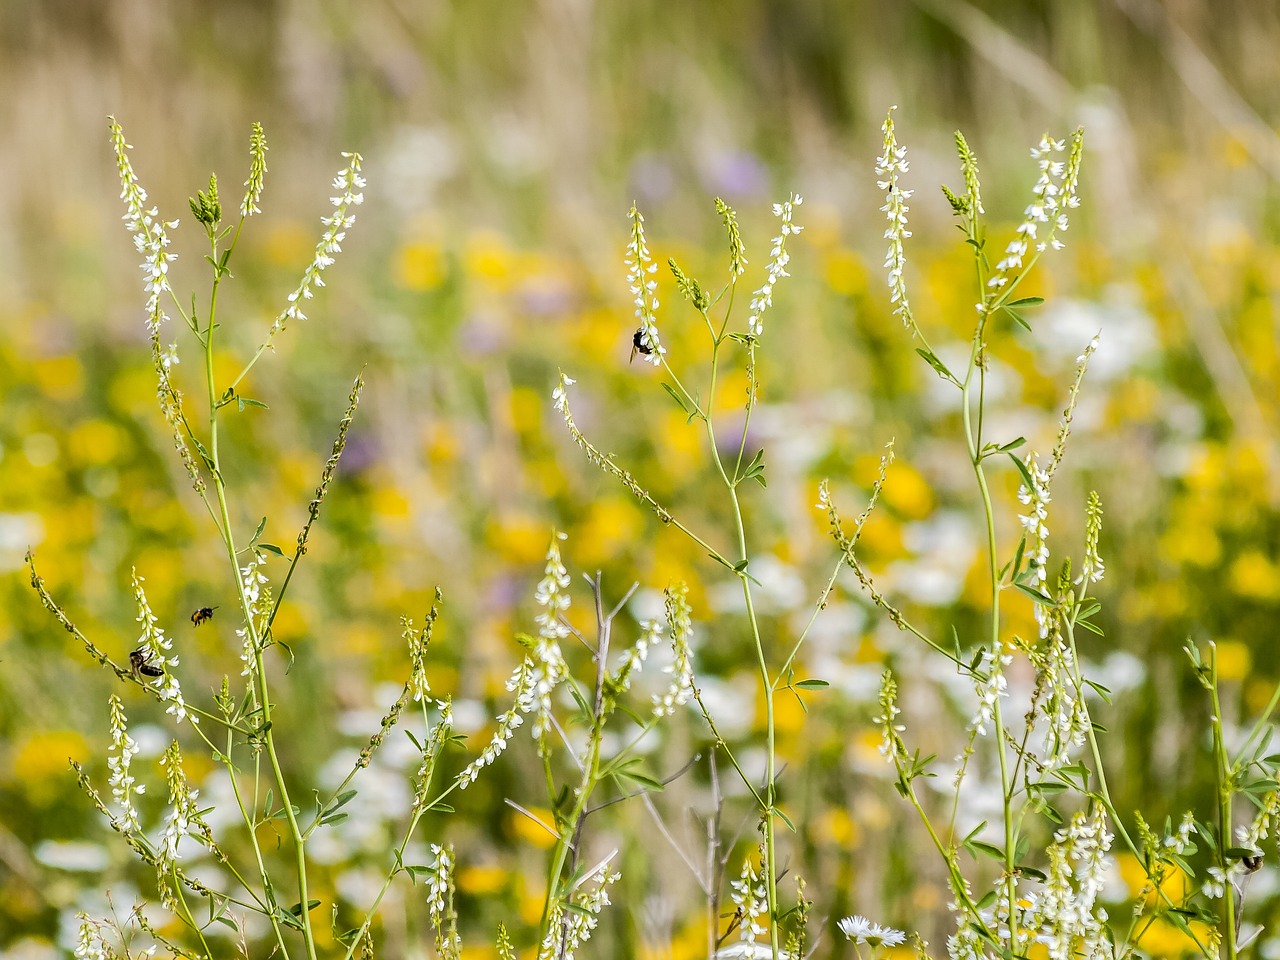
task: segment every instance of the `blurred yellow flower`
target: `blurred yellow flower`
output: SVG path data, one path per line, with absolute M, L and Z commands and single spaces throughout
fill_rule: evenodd
M 638 538 L 644 530 L 644 518 L 636 501 L 619 495 L 604 495 L 593 501 L 575 530 L 572 552 L 581 566 L 592 567 L 602 564 L 617 556 L 619 552 Z
M 31 365 L 32 374 L 37 386 L 44 395 L 52 399 L 63 401 L 76 399 L 82 394 L 84 387 L 84 369 L 78 357 L 71 355 L 34 361 Z
M 1159 551 L 1169 560 L 1177 564 L 1204 567 L 1210 567 L 1218 563 L 1222 553 L 1222 544 L 1212 526 L 1204 522 L 1199 514 L 1183 515 L 1180 522 L 1176 522 L 1168 527 L 1160 538 Z
M 836 293 L 849 296 L 866 294 L 868 273 L 865 263 L 855 251 L 843 247 L 831 252 L 825 259 L 824 274 L 827 285 Z
M 463 266 L 469 278 L 498 289 L 505 289 L 510 286 L 515 259 L 503 236 L 493 231 L 479 231 L 467 238 L 463 254 Z
M 156 380 L 154 371 L 148 366 L 118 372 L 110 381 L 107 388 L 108 398 L 113 408 L 119 412 L 134 415 L 159 409 L 156 403 Z
M 99 465 L 111 463 L 117 459 L 128 446 L 128 437 L 122 429 L 109 421 L 97 418 L 82 421 L 71 430 L 68 436 L 68 447 L 72 458 L 77 462 L 84 465 Z
M 492 896 L 505 888 L 511 875 L 509 869 L 495 865 L 469 865 L 461 868 L 457 874 L 457 886 L 461 892 L 475 896 Z
M 319 233 L 310 229 L 298 221 L 286 221 L 275 224 L 267 236 L 263 252 L 269 264 L 277 267 L 303 269 L 313 256 Z
M 525 434 L 537 432 L 541 427 L 544 413 L 550 403 L 545 398 L 545 394 L 526 386 L 517 386 L 511 389 L 509 402 L 512 425 L 516 431 Z
M 1134 942 L 1145 953 L 1152 957 L 1173 958 L 1200 954 L 1200 949 L 1193 939 L 1173 924 L 1163 919 L 1156 919 L 1144 928 L 1140 927 L 1140 931 Z M 1199 938 L 1201 943 L 1209 943 L 1210 930 L 1204 923 L 1190 922 L 1188 927 Z
M 673 406 L 663 411 L 661 424 L 656 431 L 655 444 L 658 448 L 657 458 L 665 475 L 672 477 L 686 477 L 698 467 L 702 456 L 705 434 L 698 423 L 687 423 L 687 415 Z
M 443 252 L 437 244 L 419 242 L 408 244 L 398 250 L 395 263 L 395 271 L 396 281 L 404 288 L 417 292 L 430 291 L 440 286 L 445 277 L 446 265 Z
M 1229 579 L 1232 590 L 1238 595 L 1260 600 L 1269 600 L 1280 597 L 1280 571 L 1262 552 L 1255 548 L 1243 550 L 1230 564 Z
M 78 732 L 67 730 L 52 730 L 31 733 L 15 747 L 12 756 L 11 771 L 13 780 L 23 783 L 30 790 L 51 779 L 61 779 L 67 776 L 69 770 L 68 759 L 75 759 L 82 762 L 88 759 L 89 746 Z M 106 711 L 104 700 L 103 714 L 105 724 Z
M 861 841 L 861 832 L 858 825 L 844 808 L 832 806 L 824 810 L 817 816 L 814 826 L 815 833 L 822 844 L 844 849 L 856 847 Z
M 1249 674 L 1251 666 L 1251 652 L 1244 643 L 1234 640 L 1220 640 L 1215 643 L 1216 649 L 1215 654 L 1219 678 L 1224 680 L 1238 681 L 1244 678 Z
M 551 534 L 551 526 L 544 520 L 525 514 L 512 514 L 491 518 L 486 528 L 486 540 L 490 548 L 495 550 L 502 558 L 517 566 L 525 566 L 536 563 L 545 557 Z
M 371 498 L 371 508 L 378 517 L 385 520 L 400 521 L 410 516 L 412 512 L 410 500 L 399 488 L 389 485 L 380 485 L 374 491 Z

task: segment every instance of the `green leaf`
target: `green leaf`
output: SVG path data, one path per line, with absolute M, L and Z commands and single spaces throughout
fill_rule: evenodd
M 1014 583 L 1015 588 L 1022 592 L 1036 602 L 1042 605 L 1049 606 L 1053 606 L 1053 600 L 1045 594 L 1022 583 Z
M 277 556 L 285 560 L 286 556 L 280 547 L 271 543 L 262 542 L 257 544 L 257 548 Z
M 1023 481 L 1028 490 L 1034 490 L 1035 485 L 1029 470 L 1024 461 L 1012 452 L 1007 450 L 1007 454 L 1014 463 L 1022 476 Z
M 999 847 L 983 841 L 977 840 L 970 840 L 965 842 L 965 847 L 975 854 L 982 854 L 998 861 L 1003 861 L 1004 857 L 1004 853 Z
M 775 807 L 773 810 L 775 816 L 776 816 L 788 827 L 791 832 L 796 833 L 797 831 L 794 824 L 781 809 Z
M 1045 301 L 1044 297 L 1034 296 L 1023 298 L 1013 301 L 1005 306 L 1022 307 L 1028 307 L 1042 305 Z
M 1016 311 L 1006 306 L 1003 309 L 1014 321 L 1028 332 L 1032 332 L 1032 328 L 1022 315 Z
M 1026 443 L 1026 438 L 1021 436 L 997 448 L 998 452 L 1007 453 Z
M 827 681 L 819 679 L 805 679 L 794 683 L 793 686 L 808 689 L 814 689 L 827 687 L 830 685 Z
M 957 383 L 956 378 L 941 360 L 931 351 L 921 348 L 916 348 L 916 352 L 935 370 L 941 378 L 953 383 Z
M 662 385 L 664 389 L 676 402 L 688 416 L 690 420 L 700 416 L 700 410 L 690 404 L 683 395 L 670 384 L 664 381 Z
M 1068 789 L 1067 785 L 1057 781 L 1040 781 L 1028 785 L 1029 789 L 1042 793 L 1059 793 Z
M 349 813 L 341 812 L 335 814 L 323 817 L 320 821 L 320 825 L 331 825 L 343 822 L 344 821 L 349 818 Z
M 749 558 L 745 558 L 732 565 L 733 571 L 739 573 L 745 571 L 749 564 Z

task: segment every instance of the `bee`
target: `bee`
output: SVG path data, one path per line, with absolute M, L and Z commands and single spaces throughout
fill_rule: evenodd
M 653 351 L 651 347 L 647 344 L 643 336 L 645 330 L 641 328 L 636 330 L 633 336 L 633 347 L 629 363 L 633 361 L 637 352 L 643 355 L 651 355 Z
M 191 615 L 191 622 L 197 627 L 209 620 L 213 618 L 214 611 L 218 607 L 210 607 L 206 606 L 198 609 Z
M 163 676 L 163 670 L 150 661 L 148 654 L 143 647 L 139 647 L 131 652 L 129 658 L 131 667 L 134 674 L 152 678 Z

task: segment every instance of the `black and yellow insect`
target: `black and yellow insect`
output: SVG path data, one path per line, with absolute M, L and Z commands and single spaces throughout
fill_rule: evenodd
M 209 620 L 213 618 L 214 611 L 218 607 L 210 607 L 206 606 L 198 609 L 191 615 L 191 622 L 197 627 Z
M 135 676 L 140 675 L 153 678 L 163 676 L 163 670 L 150 661 L 147 651 L 140 647 L 131 652 L 129 657 L 131 668 Z
M 636 330 L 633 336 L 633 346 L 630 361 L 634 361 L 634 357 L 638 351 L 641 355 L 651 355 L 653 351 L 644 338 L 644 329 L 642 328 Z

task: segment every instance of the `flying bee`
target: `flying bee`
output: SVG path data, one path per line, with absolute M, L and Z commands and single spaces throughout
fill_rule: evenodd
M 214 611 L 217 607 L 210 607 L 206 606 L 198 609 L 191 615 L 191 622 L 197 627 L 209 620 L 213 619 Z
M 139 647 L 131 652 L 129 658 L 131 667 L 135 676 L 140 675 L 152 678 L 163 676 L 163 670 L 150 661 L 149 655 L 143 647 Z
M 644 331 L 643 327 L 636 330 L 633 336 L 633 347 L 629 362 L 633 362 L 637 352 L 643 355 L 651 355 L 653 351 L 644 339 L 643 335 Z

